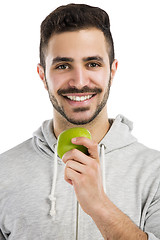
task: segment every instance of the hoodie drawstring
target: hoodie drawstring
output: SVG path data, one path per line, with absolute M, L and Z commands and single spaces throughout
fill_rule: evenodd
M 55 143 L 55 149 L 54 160 L 53 175 L 52 173 L 53 178 L 52 183 L 51 192 L 49 196 L 50 197 L 48 197 L 51 202 L 51 206 L 50 211 L 49 213 L 52 217 L 56 215 L 56 202 L 55 191 L 57 176 L 57 167 L 58 163 L 57 158 L 57 146 Z
M 100 150 L 101 165 L 102 178 L 104 191 L 106 194 L 106 188 L 105 173 L 105 147 L 103 143 L 102 145 L 101 143 L 100 148 L 101 152 Z

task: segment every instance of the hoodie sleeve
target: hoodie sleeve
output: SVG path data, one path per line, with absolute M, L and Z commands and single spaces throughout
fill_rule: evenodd
M 5 240 L 5 238 L 2 233 L 0 229 L 0 240 Z
M 146 232 L 148 235 L 148 240 L 160 240 L 160 238 L 155 237 L 152 233 Z
M 158 189 L 154 198 L 149 208 L 146 216 L 145 229 L 144 229 L 145 231 L 148 235 L 148 240 L 160 240 L 160 185 L 159 183 Z

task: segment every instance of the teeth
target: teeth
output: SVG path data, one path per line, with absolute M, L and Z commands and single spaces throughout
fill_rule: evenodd
M 65 96 L 68 98 L 73 101 L 75 101 L 79 102 L 87 100 L 91 98 L 92 96 L 93 95 L 89 95 L 85 96 Z

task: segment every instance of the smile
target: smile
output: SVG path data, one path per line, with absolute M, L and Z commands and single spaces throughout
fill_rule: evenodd
M 95 95 L 88 95 L 84 96 L 66 96 L 64 97 L 72 101 L 78 102 L 82 102 L 86 100 L 90 99 Z

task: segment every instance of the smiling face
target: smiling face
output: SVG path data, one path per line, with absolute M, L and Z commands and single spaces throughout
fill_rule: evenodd
M 89 123 L 100 114 L 103 116 L 103 112 L 106 112 L 106 103 L 108 98 L 110 85 L 115 73 L 117 66 L 116 60 L 112 65 L 112 70 L 110 66 L 107 48 L 107 44 L 103 32 L 95 28 L 90 28 L 88 29 L 71 32 L 66 32 L 53 35 L 49 41 L 46 57 L 46 64 L 45 75 L 42 66 L 38 66 L 38 72 L 45 85 L 45 86 L 49 93 L 49 96 L 54 108 L 54 115 L 55 121 L 59 121 L 60 119 L 64 119 L 71 123 L 80 125 Z

